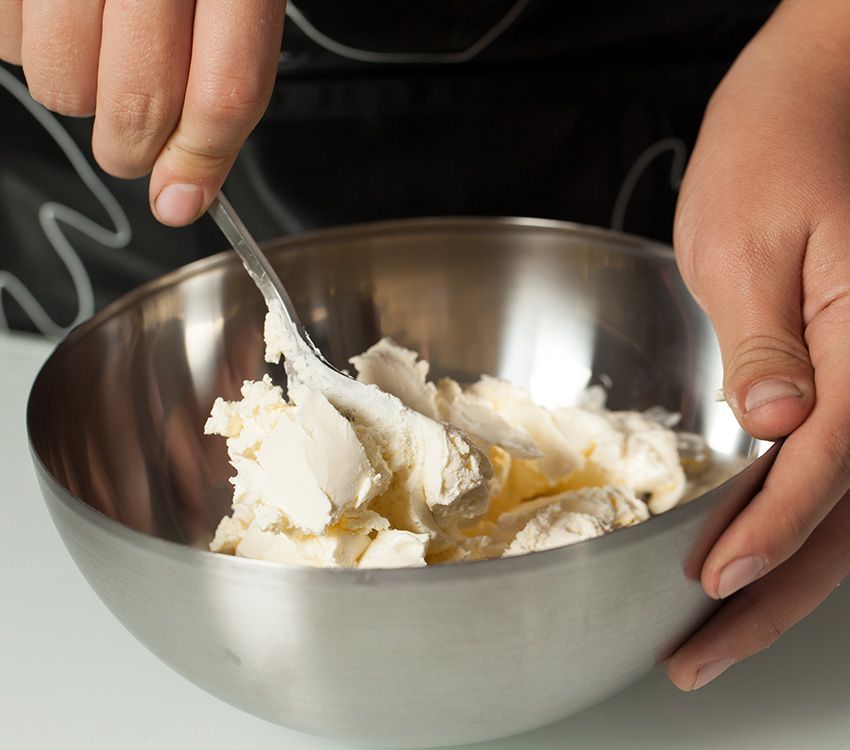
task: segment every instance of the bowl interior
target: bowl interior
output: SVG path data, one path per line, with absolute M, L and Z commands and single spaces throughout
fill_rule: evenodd
M 634 238 L 560 223 L 528 220 L 454 220 L 395 222 L 321 232 L 267 244 L 268 253 L 318 345 L 338 367 L 385 335 L 418 351 L 432 363 L 432 376 L 449 375 L 466 383 L 487 372 L 528 387 L 535 399 L 548 406 L 573 403 L 588 383 L 607 383 L 611 408 L 642 409 L 657 405 L 682 414 L 682 429 L 703 433 L 714 450 L 727 455 L 746 455 L 751 443 L 725 406 L 714 403 L 723 372 L 712 329 L 682 284 L 670 250 Z M 142 288 L 113 304 L 68 337 L 46 363 L 31 392 L 28 422 L 33 449 L 49 473 L 75 497 L 138 531 L 204 548 L 231 500 L 230 471 L 223 439 L 203 436 L 203 425 L 215 396 L 237 399 L 242 381 L 269 372 L 282 383 L 282 369 L 263 363 L 263 301 L 233 254 L 226 254 L 195 264 Z

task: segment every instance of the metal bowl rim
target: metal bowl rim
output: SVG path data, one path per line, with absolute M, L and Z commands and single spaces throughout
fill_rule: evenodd
M 669 246 L 655 241 L 609 229 L 565 221 L 519 217 L 429 217 L 358 223 L 345 226 L 314 230 L 261 242 L 264 249 L 273 247 L 275 255 L 295 249 L 302 244 L 313 245 L 319 243 L 335 242 L 349 238 L 374 237 L 380 234 L 391 234 L 400 230 L 411 232 L 429 232 L 447 229 L 473 230 L 502 228 L 556 230 L 568 234 L 605 241 L 618 245 L 615 252 L 627 254 L 649 255 L 661 260 L 675 262 L 674 252 Z M 35 381 L 56 355 L 90 333 L 111 318 L 149 296 L 185 280 L 221 266 L 238 264 L 238 257 L 230 248 L 192 262 L 141 285 L 108 304 L 87 320 L 75 327 L 58 345 L 38 374 Z

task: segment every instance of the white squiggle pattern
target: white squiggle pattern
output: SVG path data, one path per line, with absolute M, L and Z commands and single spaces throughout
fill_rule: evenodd
M 502 18 L 467 49 L 453 53 L 388 53 L 354 48 L 337 41 L 325 34 L 313 25 L 293 2 L 287 2 L 286 15 L 312 42 L 341 57 L 362 62 L 385 64 L 410 64 L 433 63 L 454 64 L 466 62 L 474 58 L 490 45 L 509 28 L 513 25 L 529 4 L 530 0 L 517 0 Z
M 78 324 L 92 315 L 95 309 L 94 296 L 90 278 L 79 256 L 62 231 L 60 223 L 70 226 L 95 241 L 109 248 L 120 249 L 127 247 L 132 237 L 132 230 L 127 216 L 115 198 L 97 175 L 82 152 L 54 115 L 32 99 L 26 87 L 8 71 L 0 65 L 0 86 L 6 89 L 21 103 L 46 130 L 64 153 L 79 176 L 105 209 L 115 229 L 103 227 L 84 215 L 62 204 L 51 201 L 45 203 L 39 208 L 38 217 L 40 226 L 69 273 L 77 295 L 77 315 L 67 327 L 57 324 L 24 284 L 8 270 L 0 270 L 0 329 L 9 329 L 2 303 L 2 292 L 6 292 L 18 303 L 40 332 L 50 338 L 60 338 Z
M 673 191 L 679 191 L 684 174 L 688 152 L 686 144 L 681 139 L 674 137 L 668 137 L 653 143 L 640 154 L 627 173 L 618 192 L 612 213 L 610 228 L 623 232 L 626 215 L 630 201 L 640 177 L 654 160 L 666 152 L 671 151 L 673 156 L 670 172 L 670 186 Z

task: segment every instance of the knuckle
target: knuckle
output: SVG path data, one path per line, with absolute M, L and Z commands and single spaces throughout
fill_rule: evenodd
M 769 269 L 772 264 L 773 243 L 761 228 L 745 225 L 732 231 L 726 228 L 714 234 L 707 244 L 709 251 L 700 253 L 696 259 L 698 263 L 698 271 L 704 274 L 712 273 L 717 268 L 735 274 L 734 278 L 740 283 L 746 283 L 749 277 L 754 277 L 758 280 L 763 279 L 763 272 Z M 724 224 L 738 226 L 738 222 L 724 220 Z
M 109 173 L 119 177 L 139 177 L 149 171 L 166 137 L 174 116 L 164 99 L 148 93 L 128 91 L 105 96 L 98 106 L 96 130 L 93 146 L 95 157 L 100 165 Z
M 218 74 L 208 78 L 195 94 L 196 103 L 203 116 L 214 119 L 222 117 L 247 121 L 259 118 L 265 107 L 267 97 L 261 82 L 258 78 L 228 74 Z
M 756 292 L 763 283 L 764 273 L 771 267 L 773 246 L 763 230 L 737 221 L 729 212 L 707 207 L 693 196 L 686 196 L 676 213 L 673 238 L 678 261 L 683 277 L 690 288 L 699 292 L 698 296 L 703 297 L 724 299 L 730 283 L 745 300 L 750 291 Z
M 107 96 L 99 107 L 111 130 L 122 137 L 137 141 L 146 142 L 158 134 L 171 117 L 170 109 L 163 98 L 149 93 L 132 91 L 127 91 Z

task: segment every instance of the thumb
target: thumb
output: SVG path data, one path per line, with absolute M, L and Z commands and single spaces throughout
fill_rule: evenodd
M 815 394 L 814 373 L 805 341 L 801 305 L 801 266 L 806 244 L 803 240 L 798 254 L 780 245 L 768 248 L 751 243 L 696 243 L 687 248 L 677 250 L 677 257 L 687 284 L 711 319 L 719 341 L 724 369 L 723 393 L 741 426 L 755 438 L 770 440 L 788 435 L 803 423 L 813 407 Z

